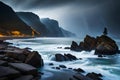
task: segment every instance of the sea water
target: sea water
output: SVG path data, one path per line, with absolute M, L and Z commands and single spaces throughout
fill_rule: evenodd
M 63 49 L 66 47 L 70 47 L 71 44 L 73 40 L 77 42 L 78 44 L 84 39 L 74 38 L 32 38 L 30 39 L 21 39 L 7 40 L 8 42 L 12 42 L 13 44 L 13 46 L 18 46 L 16 47 L 24 48 L 28 47 L 32 49 L 33 50 L 38 51 L 44 60 L 44 64 L 50 63 L 51 62 L 55 64 L 56 65 L 63 64 L 68 67 L 73 68 L 81 68 L 86 71 L 86 75 L 88 72 L 92 72 L 101 73 L 103 76 L 103 80 L 120 80 L 120 54 L 105 56 L 107 57 L 100 58 L 96 55 L 94 55 L 94 52 L 96 51 L 93 50 L 89 52 L 85 51 L 78 52 L 72 51 L 68 49 Z M 63 62 L 59 62 L 53 61 L 54 55 L 59 53 L 62 54 L 69 53 L 77 57 L 78 58 L 82 58 L 82 60 L 69 61 Z M 120 40 L 116 40 L 117 43 L 120 48 Z

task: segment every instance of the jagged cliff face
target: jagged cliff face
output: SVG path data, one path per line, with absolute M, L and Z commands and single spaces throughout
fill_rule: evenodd
M 14 12 L 14 10 L 12 8 L 1 2 L 0 3 L 0 36 L 16 36 L 14 37 L 23 36 L 21 37 L 26 36 L 34 36 L 49 37 L 69 37 L 73 35 L 72 33 L 63 29 L 59 27 L 59 25 L 58 21 L 47 18 L 42 19 L 40 20 L 39 16 L 36 15 L 36 14 L 29 12 Z
M 16 12 L 17 14 L 27 25 L 32 26 L 32 27 L 36 32 L 40 34 L 40 36 L 45 37 L 43 36 L 48 37 L 70 37 L 74 35 L 75 37 L 75 35 L 70 32 L 63 29 L 59 27 L 59 25 L 58 21 L 52 19 L 46 18 L 44 18 L 40 20 L 39 16 L 38 16 L 35 14 L 31 12 Z
M 2 36 L 3 35 L 10 36 L 14 35 L 12 36 L 16 35 L 27 36 L 31 36 L 32 35 L 32 31 L 31 27 L 25 24 L 16 14 L 13 10 L 12 8 L 1 2 L 0 3 L 0 35 Z
M 40 19 L 38 18 L 40 17 L 35 14 L 31 12 L 16 12 L 17 14 L 21 19 L 22 20 L 27 24 L 27 25 L 32 26 L 33 29 L 39 34 L 41 34 L 38 36 L 46 36 L 47 33 L 48 35 L 48 31 L 45 25 L 41 23 Z
M 59 37 L 64 37 L 64 35 L 61 30 L 57 21 L 52 19 L 47 18 L 43 18 L 42 20 L 41 18 L 41 22 L 46 26 L 49 31 L 48 37 L 49 36 L 54 37 L 58 36 Z

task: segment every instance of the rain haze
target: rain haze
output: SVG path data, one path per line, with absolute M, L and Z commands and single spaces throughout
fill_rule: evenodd
M 0 1 L 4 2 L 12 7 L 16 12 L 23 11 L 28 12 L 26 11 L 32 12 L 38 15 L 39 15 L 40 18 L 44 18 L 48 17 L 52 19 L 54 19 L 58 21 L 60 26 L 61 27 L 74 33 L 79 37 L 83 37 L 87 34 L 93 35 L 101 35 L 101 34 L 103 31 L 104 27 L 107 27 L 109 31 L 110 35 L 114 36 L 115 37 L 120 37 L 120 31 L 119 33 L 120 27 L 120 1 L 118 0 L 0 0 Z

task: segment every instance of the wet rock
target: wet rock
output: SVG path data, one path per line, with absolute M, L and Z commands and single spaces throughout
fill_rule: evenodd
M 75 41 L 72 41 L 72 43 L 70 49 L 76 51 L 81 51 L 81 50 L 78 45 Z
M 103 57 L 103 55 L 98 55 L 98 57 Z
M 84 41 L 80 42 L 79 46 L 75 41 L 73 41 L 71 46 L 71 50 L 78 51 L 82 51 L 83 50 L 88 51 L 95 50 L 95 55 L 112 55 L 117 53 L 118 51 L 119 53 L 118 47 L 115 41 L 109 37 L 105 35 L 102 35 L 96 38 L 92 37 L 88 35 L 86 35 L 86 38 L 85 36 Z
M 56 69 L 60 70 L 60 67 L 56 67 Z
M 86 76 L 94 80 L 103 80 L 101 78 L 102 76 L 103 75 L 99 74 L 92 72 L 93 73 L 88 73 Z
M 29 54 L 25 62 L 26 63 L 38 68 L 43 66 L 44 65 L 43 60 L 41 56 L 37 51 L 33 51 L 33 52 Z
M 76 74 L 72 76 L 74 77 L 72 78 L 75 78 L 77 80 L 92 80 L 92 79 L 81 74 Z
M 66 61 L 66 57 L 64 55 L 60 54 L 55 54 L 55 60 L 58 61 Z
M 111 55 L 116 54 L 118 50 L 118 46 L 117 46 L 116 42 L 109 37 L 104 35 L 103 35 L 99 37 L 97 37 L 97 46 L 95 52 L 95 54 L 100 55 L 100 54 L 103 55 L 101 54 L 106 55 Z
M 36 76 L 38 74 L 37 70 L 38 69 L 30 65 L 23 63 L 9 63 L 8 65 L 14 68 L 19 71 L 23 74 L 28 75 L 35 75 Z
M 50 66 L 55 65 L 53 63 L 49 63 Z
M 70 60 L 76 60 L 78 59 L 74 56 L 70 54 L 64 54 L 64 56 L 65 56 Z
M 21 75 L 20 72 L 10 67 L 6 67 L 0 66 L 0 78 L 8 77 L 9 79 L 13 79 L 19 77 Z
M 67 69 L 71 69 L 73 68 L 69 68 Z
M 74 69 L 74 71 L 79 72 L 80 72 L 84 73 L 85 71 L 83 69 L 79 68 L 78 69 Z
M 58 61 L 69 61 L 76 60 L 78 59 L 74 56 L 70 54 L 63 54 L 65 55 L 59 54 L 55 54 L 55 60 Z
M 14 79 L 17 80 L 32 80 L 33 78 L 33 76 L 31 75 L 24 75 L 26 76 L 21 76 L 21 77 Z
M 66 47 L 63 49 L 70 49 L 70 47 Z
M 6 61 L 0 60 L 0 66 L 7 66 L 8 64 L 8 62 Z
M 57 47 L 58 49 L 62 49 L 62 47 Z
M 17 53 L 13 51 L 11 52 L 12 51 L 7 51 L 6 56 L 20 61 L 24 62 L 26 58 L 26 56 L 22 53 Z
M 64 68 L 68 68 L 64 65 L 59 65 L 59 67 Z

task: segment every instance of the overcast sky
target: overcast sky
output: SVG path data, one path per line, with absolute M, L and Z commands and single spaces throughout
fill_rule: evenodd
M 33 12 L 39 15 L 40 18 L 47 17 L 54 19 L 59 21 L 59 25 L 65 29 L 66 29 L 72 32 L 77 34 L 77 36 L 82 37 L 80 36 L 84 36 L 87 34 L 99 34 L 102 32 L 103 28 L 107 26 L 110 30 L 115 29 L 115 31 L 119 31 L 120 29 L 119 24 L 120 26 L 120 0 L 0 0 L 11 6 L 15 11 L 26 11 Z

